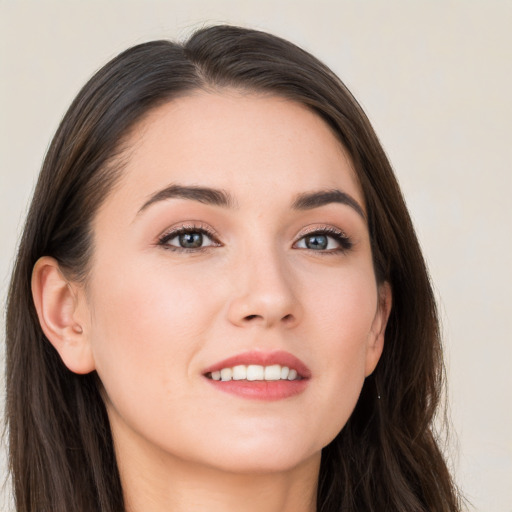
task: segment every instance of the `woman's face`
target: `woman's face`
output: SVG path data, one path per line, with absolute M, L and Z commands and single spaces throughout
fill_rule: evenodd
M 380 356 L 390 299 L 388 287 L 376 285 L 362 193 L 349 157 L 327 125 L 307 108 L 283 98 L 228 92 L 213 94 L 198 92 L 157 108 L 132 132 L 124 174 L 99 211 L 94 222 L 94 255 L 86 292 L 87 321 L 83 331 L 92 348 L 94 364 L 102 382 L 118 454 L 123 461 L 145 457 L 160 461 L 180 460 L 232 471 L 274 471 L 293 467 L 307 460 L 318 460 L 322 448 L 343 428 L 357 401 L 365 376 L 372 372 Z

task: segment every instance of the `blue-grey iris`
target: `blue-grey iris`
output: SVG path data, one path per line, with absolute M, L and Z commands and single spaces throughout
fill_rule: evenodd
M 195 232 L 193 233 L 186 233 L 179 235 L 179 242 L 181 247 L 186 248 L 197 248 L 202 246 L 203 241 L 203 237 L 202 233 Z
M 312 235 L 305 238 L 305 243 L 307 248 L 315 250 L 325 250 L 328 245 L 328 239 L 326 235 Z

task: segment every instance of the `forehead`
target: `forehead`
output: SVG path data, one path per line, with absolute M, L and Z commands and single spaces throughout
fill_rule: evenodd
M 364 203 L 359 184 L 350 157 L 330 127 L 316 114 L 302 104 L 280 97 L 234 91 L 216 93 L 198 92 L 172 100 L 149 113 L 133 130 L 128 141 L 129 150 L 120 185 L 126 194 L 139 202 L 160 188 L 174 182 L 182 184 L 208 186 L 229 190 L 235 196 L 247 194 L 251 199 L 260 198 L 282 197 L 316 189 L 342 188 Z

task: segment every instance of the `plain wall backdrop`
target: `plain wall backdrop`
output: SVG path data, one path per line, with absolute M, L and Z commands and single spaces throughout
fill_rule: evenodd
M 395 1 L 301 0 L 107 1 L 0 1 L 0 296 L 3 308 L 15 249 L 33 187 L 46 149 L 61 117 L 81 86 L 106 61 L 132 44 L 160 38 L 181 39 L 202 25 L 223 22 L 267 30 L 295 42 L 327 63 L 346 83 L 367 112 L 393 164 L 411 212 L 432 275 L 442 314 L 453 434 L 449 448 L 456 477 L 475 510 L 486 512 L 512 512 L 512 296 L 512 210 L 509 203 L 512 190 L 512 1 Z M 0 511 L 9 510 L 9 487 L 0 492 Z M 4 383 L 3 360 L 4 318 L 2 314 L 1 360 L 0 383 Z M 6 475 L 5 451 L 0 450 L 0 480 Z

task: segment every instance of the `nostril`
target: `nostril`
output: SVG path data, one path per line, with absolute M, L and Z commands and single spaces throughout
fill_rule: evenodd
M 262 315 L 252 314 L 244 317 L 244 320 L 249 321 L 251 321 L 258 318 L 262 319 L 264 318 Z M 292 322 L 294 318 L 293 314 L 286 314 L 282 319 L 282 321 L 287 323 Z

